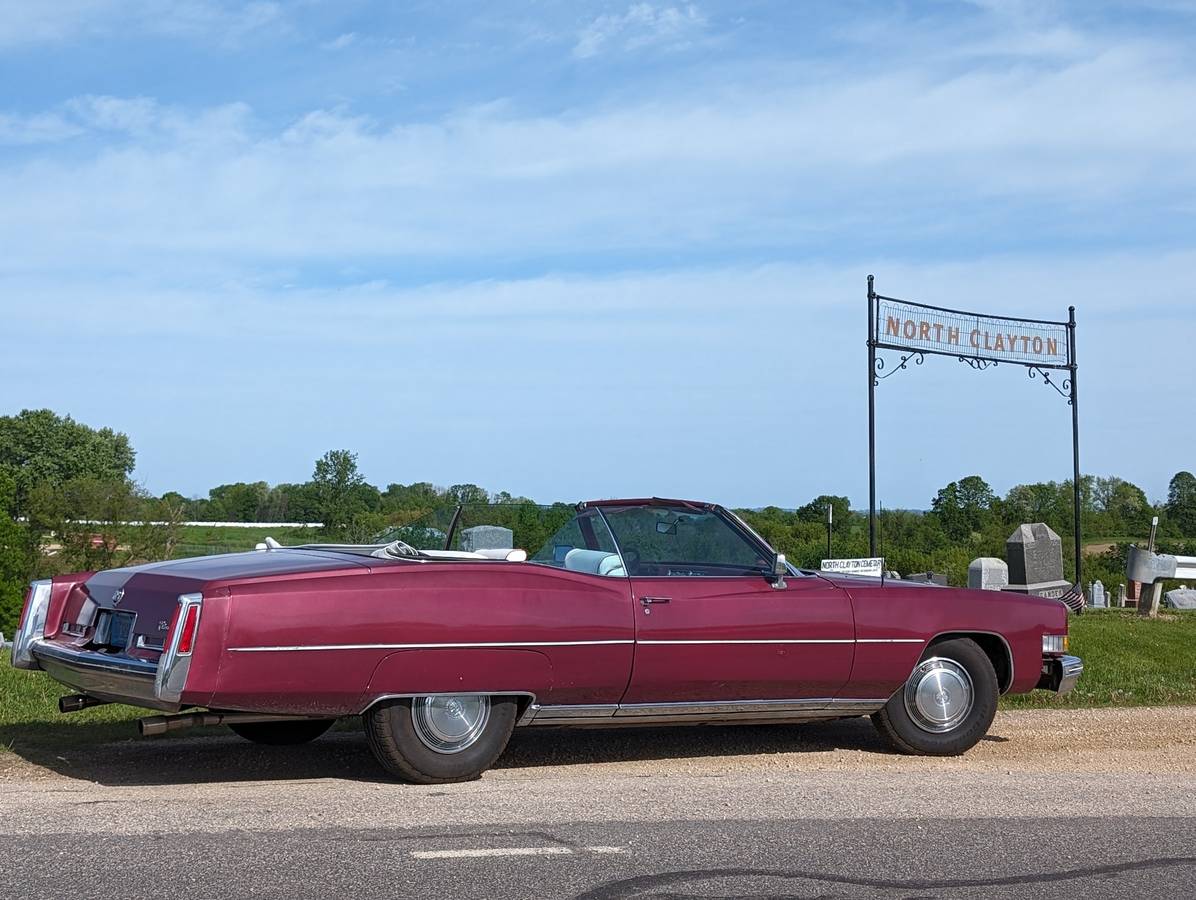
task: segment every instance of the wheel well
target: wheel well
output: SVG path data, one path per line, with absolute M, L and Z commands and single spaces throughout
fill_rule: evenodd
M 990 633 L 961 631 L 937 635 L 930 643 L 929 647 L 954 639 L 963 638 L 969 639 L 978 644 L 993 663 L 1001 693 L 1007 692 L 1011 686 L 1013 677 L 1013 666 L 1011 652 L 1005 640 L 999 635 Z

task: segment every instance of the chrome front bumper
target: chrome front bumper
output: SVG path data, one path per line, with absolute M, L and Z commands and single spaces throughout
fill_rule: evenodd
M 1082 659 L 1075 656 L 1065 655 L 1058 657 L 1046 657 L 1043 661 L 1042 674 L 1036 688 L 1050 690 L 1061 696 L 1069 693 L 1074 687 L 1085 668 Z
M 180 704 L 167 702 L 157 698 L 155 684 L 158 668 L 157 663 L 93 651 L 68 648 L 42 639 L 31 641 L 30 652 L 40 668 L 57 681 L 91 697 L 110 702 L 127 704 L 173 712 L 180 709 Z

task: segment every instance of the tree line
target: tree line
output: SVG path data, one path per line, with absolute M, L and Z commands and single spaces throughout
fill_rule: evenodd
M 27 410 L 0 418 L 0 631 L 12 633 L 28 580 L 67 571 L 92 570 L 178 556 L 186 521 L 274 522 L 320 522 L 320 540 L 367 542 L 390 529 L 418 524 L 444 532 L 457 505 L 471 511 L 462 525 L 486 523 L 513 528 L 515 544 L 534 553 L 571 514 L 570 503 L 543 504 L 469 483 L 440 487 L 427 482 L 371 486 L 359 471 L 354 452 L 332 449 L 314 463 L 311 479 L 299 484 L 235 483 L 213 487 L 205 497 L 186 497 L 176 491 L 154 496 L 132 481 L 136 455 L 127 436 L 106 428 L 93 428 L 48 410 Z M 882 510 L 877 521 L 880 547 L 889 568 L 905 574 L 928 571 L 944 572 L 953 584 L 965 584 L 967 564 L 978 555 L 1003 557 L 1006 537 L 1022 522 L 1045 522 L 1062 535 L 1071 533 L 1073 494 L 1070 481 L 1017 485 L 1000 497 L 980 475 L 970 475 L 941 487 L 927 511 Z M 1146 537 L 1152 516 L 1160 516 L 1160 548 L 1179 553 L 1196 541 L 1196 477 L 1184 470 L 1171 479 L 1167 499 L 1153 505 L 1140 488 L 1118 477 L 1083 477 L 1080 487 L 1082 528 L 1087 539 L 1104 538 L 1113 546 L 1085 560 L 1086 571 L 1112 585 L 1122 576 L 1126 544 Z M 833 507 L 835 557 L 867 556 L 867 515 L 852 510 L 848 496 L 821 495 L 794 509 L 775 506 L 737 512 L 799 567 L 815 567 L 826 554 L 826 509 Z M 1064 540 L 1064 551 L 1070 560 L 1071 542 Z

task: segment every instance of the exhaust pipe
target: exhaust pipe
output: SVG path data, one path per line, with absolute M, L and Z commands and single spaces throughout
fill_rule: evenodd
M 63 714 L 101 705 L 106 705 L 109 701 L 101 700 L 82 694 L 77 694 L 60 697 L 58 703 L 59 711 Z
M 306 720 L 310 717 L 287 715 L 275 715 L 235 712 L 202 712 L 173 715 L 163 715 L 147 717 L 138 720 L 138 728 L 142 736 L 157 736 L 169 732 L 193 727 Z

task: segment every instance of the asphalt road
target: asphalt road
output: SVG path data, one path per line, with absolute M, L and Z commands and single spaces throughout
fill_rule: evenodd
M 53 753 L 16 752 L 0 756 L 0 851 L 9 862 L 0 897 L 408 897 L 903 897 L 1196 897 L 1196 709 L 1002 714 L 988 740 L 961 759 L 933 760 L 888 755 L 863 720 L 808 726 L 521 733 L 500 766 L 477 783 L 423 788 L 392 784 L 379 776 L 358 733 L 338 733 L 305 748 L 260 748 L 224 735 L 159 742 L 138 740 Z

